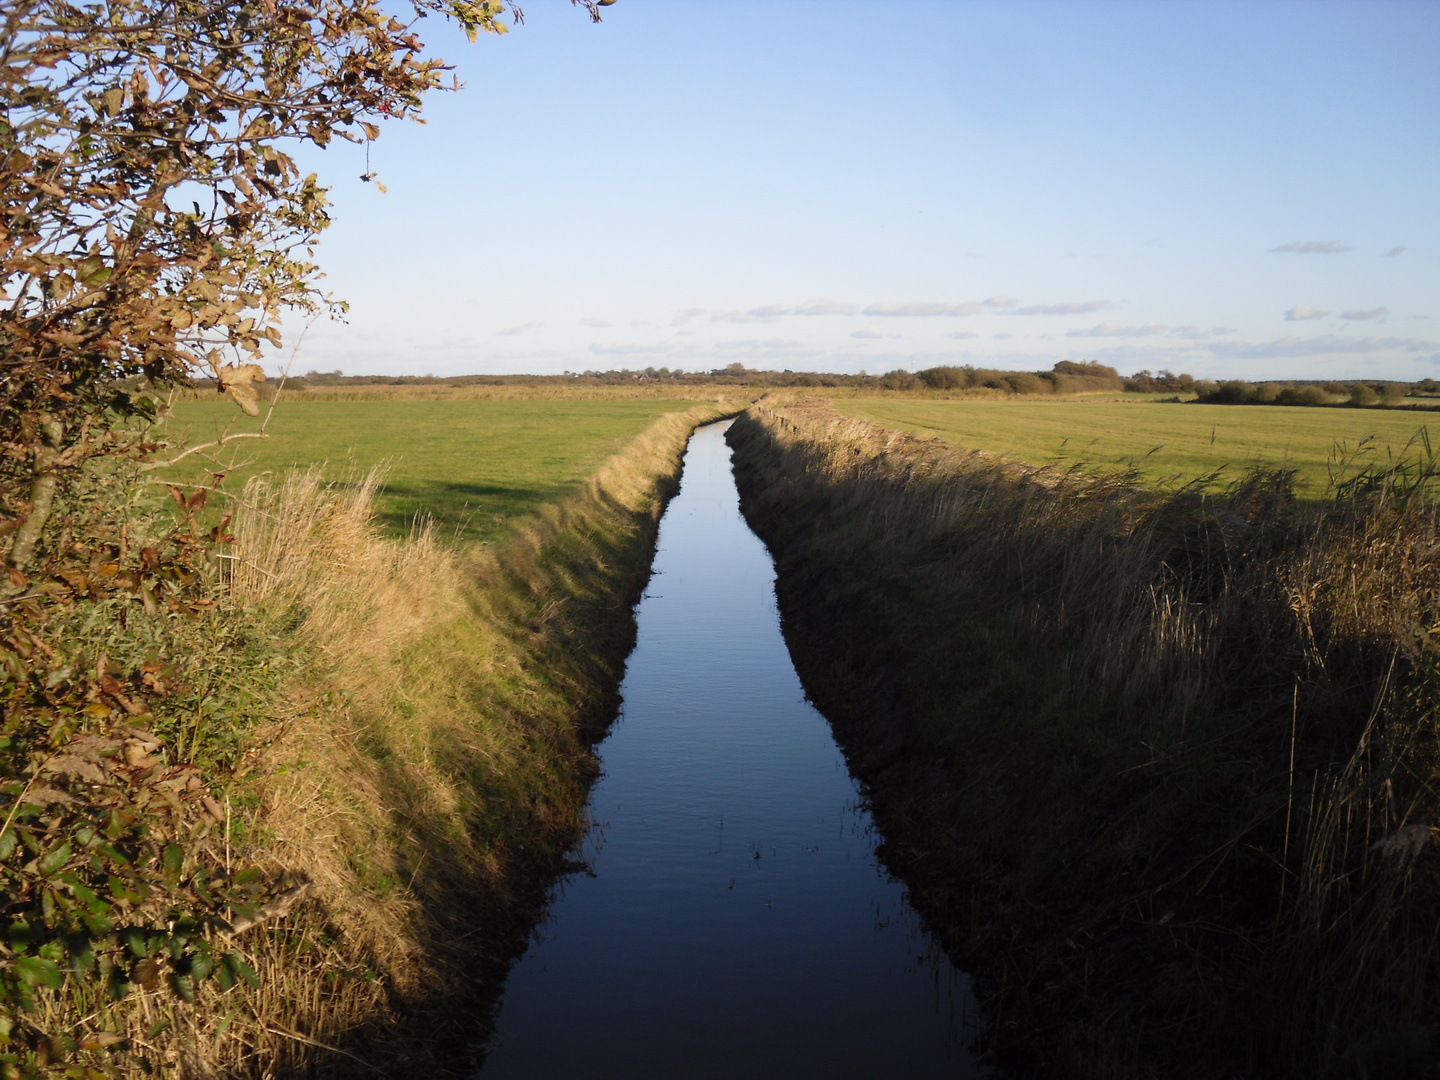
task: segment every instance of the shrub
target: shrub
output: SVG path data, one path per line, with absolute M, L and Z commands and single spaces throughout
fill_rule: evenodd
M 1373 387 L 1364 383 L 1356 383 L 1349 389 L 1349 399 L 1351 404 L 1358 407 L 1365 407 L 1372 406 L 1378 403 L 1380 399 Z
M 917 373 L 918 379 L 929 389 L 943 390 L 964 389 L 973 384 L 972 377 L 974 373 L 970 369 L 956 367 L 942 366 L 923 370 Z

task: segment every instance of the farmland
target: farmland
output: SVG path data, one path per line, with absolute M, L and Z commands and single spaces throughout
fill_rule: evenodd
M 169 474 L 187 479 L 204 477 L 208 468 L 227 471 L 226 490 L 237 493 L 247 478 L 262 473 L 278 473 L 297 465 L 321 464 L 329 479 L 361 477 L 376 464 L 389 466 L 386 482 L 377 504 L 377 518 L 389 535 L 404 536 L 418 514 L 433 517 L 441 540 L 474 542 L 497 539 L 508 521 L 564 496 L 589 478 L 602 461 L 618 451 L 660 416 L 687 408 L 692 401 L 649 398 L 602 400 L 563 397 L 529 400 L 395 400 L 307 401 L 298 397 L 282 401 L 268 427 L 269 438 L 233 440 L 203 461 L 196 454 Z M 263 419 L 247 420 L 227 399 L 177 402 L 169 431 L 177 442 L 206 443 L 224 433 L 257 432 Z
M 1159 483 L 1182 483 L 1217 472 L 1232 479 L 1251 466 L 1286 464 L 1297 470 L 1301 491 L 1316 495 L 1324 489 L 1332 463 L 1348 474 L 1371 462 L 1423 453 L 1416 433 L 1437 426 L 1434 417 L 1390 410 L 1200 405 L 1137 400 L 930 400 L 911 398 L 837 398 L 833 405 L 843 413 L 886 427 L 1009 455 L 1033 465 L 1086 466 L 1103 470 L 1136 467 L 1144 477 Z

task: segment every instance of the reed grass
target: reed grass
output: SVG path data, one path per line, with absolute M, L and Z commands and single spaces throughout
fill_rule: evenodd
M 284 631 L 301 667 L 272 726 L 258 734 L 237 782 L 233 835 L 250 860 L 309 884 L 300 906 L 253 935 L 248 947 L 262 987 L 241 1001 L 209 1003 L 188 1014 L 187 1076 L 466 1075 L 476 1067 L 503 975 L 526 942 L 544 898 L 584 825 L 584 800 L 597 768 L 590 747 L 614 714 L 617 684 L 634 637 L 632 605 L 647 577 L 659 515 L 674 486 L 685 441 L 693 426 L 722 412 L 711 404 L 660 418 L 573 491 L 515 523 L 504 545 L 462 548 L 441 542 L 424 521 L 402 542 L 384 536 L 375 519 L 375 499 L 385 477 L 373 469 L 354 482 L 327 482 L 316 468 L 250 479 L 238 500 L 226 561 L 233 598 Z
M 828 714 L 873 797 L 887 861 L 908 878 L 921 910 L 975 975 L 991 1014 L 991 1045 L 1004 1059 L 1051 1076 L 1419 1075 L 1435 1060 L 1440 888 L 1435 722 L 1440 701 L 1440 515 L 1433 497 L 1434 459 L 1354 467 L 1322 500 L 1297 500 L 1290 471 L 1253 472 L 1224 487 L 1193 484 L 1157 492 L 1139 474 L 1040 469 L 842 416 L 819 401 L 763 400 L 731 428 L 745 513 L 776 555 L 786 633 L 808 691 Z

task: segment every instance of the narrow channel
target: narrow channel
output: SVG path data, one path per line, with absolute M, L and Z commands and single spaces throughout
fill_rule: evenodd
M 875 828 L 824 718 L 808 704 L 780 633 L 771 557 L 741 517 L 723 422 L 698 429 L 687 447 L 680 491 L 664 513 L 651 583 L 637 610 L 638 638 L 622 687 L 624 710 L 601 748 L 604 773 L 590 797 L 593 826 L 583 853 L 588 870 L 563 881 L 532 945 L 508 980 L 483 1079 L 510 1077 L 980 1077 L 988 1074 L 970 1055 L 975 1011 L 968 982 L 924 931 L 901 886 L 877 863 Z

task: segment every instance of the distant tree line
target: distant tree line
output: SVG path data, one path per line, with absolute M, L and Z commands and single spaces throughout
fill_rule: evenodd
M 1436 396 L 1440 389 L 1432 378 L 1413 384 L 1395 381 L 1314 382 L 1310 381 L 1274 382 L 1248 382 L 1233 380 L 1211 385 L 1198 393 L 1197 401 L 1210 404 L 1373 407 L 1398 406 L 1408 397 Z
M 859 390 L 968 392 L 1024 396 L 1044 396 L 1115 392 L 1170 394 L 1209 404 L 1376 407 L 1395 406 L 1407 398 L 1440 397 L 1440 382 L 1429 378 L 1412 383 L 1378 380 L 1350 381 L 1293 380 L 1281 382 L 1214 381 L 1164 369 L 1154 373 L 1145 368 L 1127 377 L 1100 362 L 1063 360 L 1047 371 L 1013 371 L 965 366 L 937 366 L 915 371 L 900 369 L 877 375 L 747 369 L 741 362 L 710 370 L 688 371 L 678 368 L 589 370 L 552 375 L 527 374 L 442 376 L 346 375 L 341 371 L 311 371 L 287 378 L 286 387 L 297 391 L 362 386 L 504 387 L 558 385 L 600 387 L 644 383 L 783 388 L 846 388 Z M 263 398 L 273 395 L 278 384 L 273 380 L 260 390 Z M 214 381 L 201 379 L 197 385 L 214 389 Z
M 311 371 L 287 378 L 286 388 L 297 389 L 379 385 L 457 387 L 564 384 L 575 386 L 623 385 L 648 382 L 795 388 L 862 388 L 888 390 L 989 390 L 1011 395 L 1063 394 L 1127 390 L 1129 381 L 1121 378 L 1115 369 L 1092 361 L 1060 361 L 1050 371 L 1028 372 L 997 370 L 968 366 L 938 366 L 914 372 L 901 368 L 881 375 L 763 370 L 750 369 L 737 362 L 714 370 L 692 371 L 669 367 L 568 372 L 561 375 L 468 375 L 451 377 L 370 375 L 347 376 L 339 370 L 329 372 Z M 1153 389 L 1180 390 L 1161 380 Z M 1196 382 L 1188 375 L 1180 377 L 1187 389 Z

